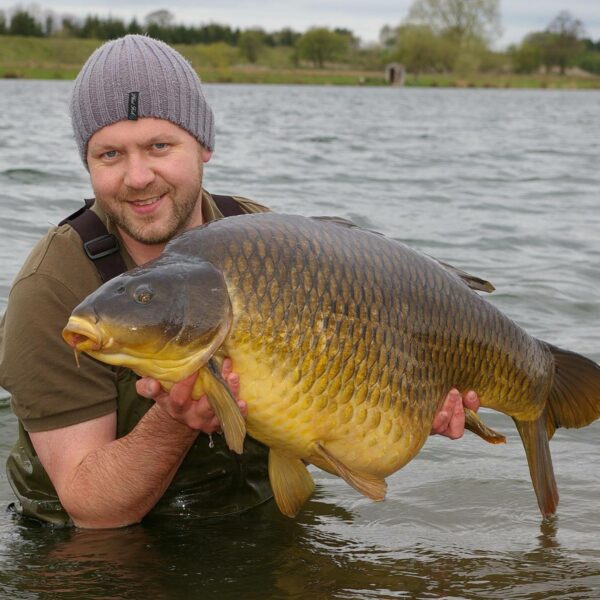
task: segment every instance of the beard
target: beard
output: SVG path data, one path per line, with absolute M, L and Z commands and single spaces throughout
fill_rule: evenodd
M 101 197 L 97 200 L 113 223 L 121 230 L 133 239 L 143 244 L 152 245 L 164 244 L 169 241 L 177 234 L 185 230 L 190 222 L 197 205 L 201 200 L 201 178 L 196 185 L 180 190 L 178 195 L 174 188 L 163 185 L 155 189 L 151 187 L 145 190 L 143 196 L 147 198 L 167 195 L 170 208 L 169 215 L 160 217 L 153 215 L 148 216 L 133 214 L 128 210 L 128 204 L 132 199 L 125 194 L 118 195 L 110 202 L 103 201 Z M 136 197 L 140 196 L 139 192 Z

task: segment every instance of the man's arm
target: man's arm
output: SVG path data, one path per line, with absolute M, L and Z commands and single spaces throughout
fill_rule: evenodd
M 140 521 L 158 501 L 165 491 L 199 432 L 211 433 L 219 429 L 219 423 L 206 397 L 191 401 L 191 392 L 195 379 L 194 375 L 174 386 L 169 394 L 162 392 L 156 394 L 156 402 L 128 435 L 116 440 L 116 413 L 64 428 L 29 434 L 35 449 L 58 494 L 64 508 L 77 526 L 88 528 L 107 528 L 124 526 Z M 231 373 L 230 361 L 225 361 L 223 375 L 237 399 L 239 388 L 237 376 Z M 239 402 L 242 412 L 247 412 L 244 403 Z M 141 380 L 137 386 L 144 388 L 146 380 Z

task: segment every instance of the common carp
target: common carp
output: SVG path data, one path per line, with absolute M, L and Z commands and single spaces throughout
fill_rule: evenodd
M 208 394 L 230 448 L 241 453 L 245 431 L 269 447 L 269 477 L 277 505 L 283 513 L 294 517 L 315 488 L 307 462 L 336 475 L 373 500 L 383 500 L 386 490 L 385 478 L 405 465 L 417 454 L 429 436 L 432 421 L 450 388 L 476 389 L 484 406 L 512 416 L 525 447 L 530 471 L 542 516 L 555 513 L 558 497 L 548 442 L 557 427 L 581 427 L 600 417 L 600 367 L 587 358 L 535 339 L 473 290 L 492 291 L 492 285 L 382 235 L 341 220 L 269 213 L 226 218 L 188 231 L 171 240 L 160 257 L 107 282 L 75 308 L 62 336 L 73 347 L 109 364 L 123 366 L 160 381 L 165 388 L 199 370 L 193 396 Z M 246 422 L 219 374 L 219 362 L 229 355 L 242 385 L 241 396 L 249 405 Z M 492 443 L 504 439 L 486 428 L 472 412 L 467 426 Z

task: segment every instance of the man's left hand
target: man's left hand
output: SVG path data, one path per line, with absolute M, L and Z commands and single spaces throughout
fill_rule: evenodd
M 452 389 L 448 394 L 441 408 L 434 418 L 431 430 L 431 434 L 437 434 L 445 436 L 451 439 L 459 439 L 464 435 L 465 417 L 464 409 L 469 408 L 475 412 L 479 409 L 480 403 L 478 396 L 474 391 L 469 391 L 463 397 L 457 389 Z

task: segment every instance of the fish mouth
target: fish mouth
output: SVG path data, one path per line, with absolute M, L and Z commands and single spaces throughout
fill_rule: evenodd
M 102 349 L 104 342 L 102 332 L 99 326 L 87 320 L 77 317 L 71 316 L 67 324 L 62 332 L 62 337 L 68 344 L 79 352 L 96 351 Z

